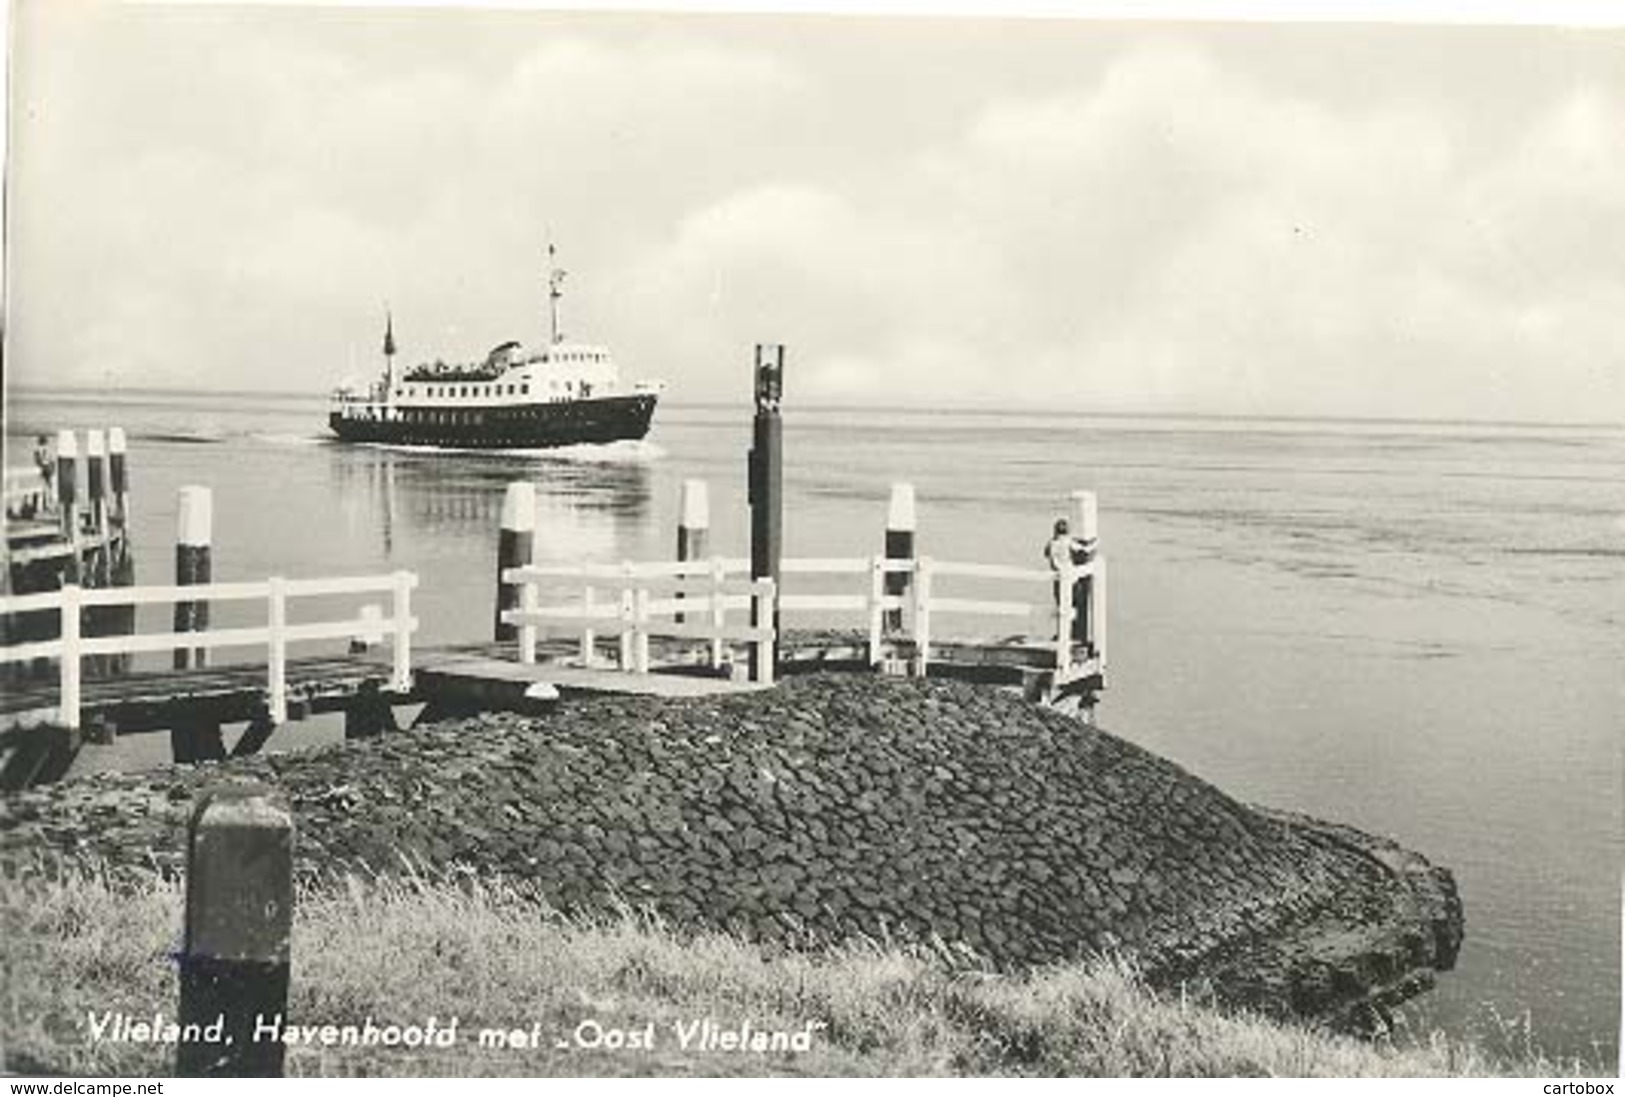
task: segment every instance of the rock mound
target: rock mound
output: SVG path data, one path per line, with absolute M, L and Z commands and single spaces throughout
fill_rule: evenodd
M 758 938 L 833 939 L 852 935 L 961 942 L 1001 966 L 1029 965 L 1114 950 L 1135 955 L 1154 980 L 1211 976 L 1222 996 L 1271 1010 L 1323 1015 L 1412 993 L 1453 964 L 1462 921 L 1452 879 L 1418 857 L 1351 830 L 1248 808 L 1173 764 L 1116 737 L 998 691 L 958 683 L 819 674 L 790 680 L 771 692 L 707 700 L 605 699 L 575 703 L 544 719 L 496 713 L 312 754 L 267 756 L 149 774 L 108 775 L 20 794 L 0 803 L 0 862 L 43 849 L 96 854 L 123 868 L 177 870 L 185 817 L 196 791 L 227 776 L 263 779 L 284 789 L 295 807 L 301 868 L 312 875 L 362 863 L 387 873 L 407 858 L 440 867 L 459 863 L 532 880 L 565 911 L 648 905 L 673 922 L 731 927 Z

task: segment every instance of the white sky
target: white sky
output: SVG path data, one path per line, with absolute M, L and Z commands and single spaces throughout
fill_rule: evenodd
M 1157 23 L 1039 20 L 584 14 L 508 11 L 109 6 L 24 0 L 13 13 L 8 366 L 10 384 L 320 391 L 375 368 L 386 299 L 404 360 L 476 358 L 505 339 L 543 337 L 545 242 L 556 240 L 567 268 L 566 330 L 613 347 L 627 375 L 663 377 L 678 400 L 746 400 L 752 343 L 786 342 L 791 403 L 1040 405 L 1081 409 L 1589 421 L 1625 419 L 1625 33 L 1618 29 Z

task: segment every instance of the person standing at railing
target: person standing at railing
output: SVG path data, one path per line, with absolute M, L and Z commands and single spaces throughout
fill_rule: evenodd
M 52 487 L 56 461 L 47 436 L 42 434 L 37 436 L 33 456 L 34 463 L 44 484 L 46 496 L 49 497 Z
M 1044 554 L 1052 570 L 1059 575 L 1064 563 L 1069 561 L 1075 567 L 1089 562 L 1090 546 L 1082 540 L 1071 535 L 1068 520 L 1063 517 L 1055 520 L 1052 537 L 1045 547 Z M 1086 578 L 1081 577 L 1074 580 L 1070 594 L 1073 610 L 1071 637 L 1074 643 L 1086 643 L 1088 638 Z M 1056 607 L 1059 614 L 1061 603 L 1060 581 L 1058 577 L 1053 586 Z

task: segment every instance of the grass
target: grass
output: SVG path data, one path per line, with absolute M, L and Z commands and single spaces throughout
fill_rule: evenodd
M 680 934 L 633 912 L 595 921 L 564 918 L 516 884 L 470 877 L 410 878 L 380 880 L 347 877 L 300 895 L 295 922 L 290 1018 L 302 1023 L 421 1025 L 458 1019 L 458 1043 L 447 1049 L 294 1046 L 287 1052 L 287 1073 L 305 1075 L 852 1075 L 1303 1076 L 1596 1075 L 1595 1064 L 1549 1059 L 1530 1049 L 1509 1060 L 1443 1037 L 1370 1042 L 1213 1009 L 1186 996 L 1158 996 L 1121 961 L 1054 967 L 1018 976 L 993 975 L 962 954 L 872 942 L 807 953 L 777 949 L 718 934 Z M 183 904 L 179 885 L 154 881 L 133 891 L 83 873 L 56 881 L 33 875 L 9 881 L 0 905 L 5 988 L 0 1008 L 0 1068 L 13 1072 L 140 1076 L 172 1073 L 172 1047 L 90 1040 L 86 1017 L 95 1010 L 173 1017 L 178 984 L 172 960 Z M 806 1053 L 682 1049 L 671 1025 L 707 1017 L 726 1027 L 797 1030 L 822 1021 Z M 556 1047 L 587 1020 L 634 1030 L 655 1023 L 654 1049 L 631 1051 Z M 538 1021 L 547 1036 L 538 1049 L 498 1050 L 478 1045 L 480 1028 L 530 1029 Z

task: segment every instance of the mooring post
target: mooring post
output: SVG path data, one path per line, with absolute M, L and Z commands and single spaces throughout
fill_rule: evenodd
M 748 462 L 751 521 L 751 579 L 773 579 L 774 585 L 771 599 L 753 598 L 751 625 L 758 628 L 770 623 L 776 640 L 779 636 L 783 513 L 783 457 L 781 408 L 783 388 L 784 346 L 776 344 L 758 344 L 755 349 L 755 409 L 753 443 Z M 756 644 L 751 647 L 751 680 L 760 682 L 772 680 L 772 668 L 762 665 L 764 659 L 772 659 L 776 644 Z
M 70 430 L 59 430 L 56 446 L 57 482 L 57 498 L 62 534 L 69 544 L 70 552 L 66 559 L 63 577 L 64 584 L 80 582 L 79 534 L 80 530 L 78 486 L 77 482 L 78 450 L 76 435 Z
M 684 479 L 681 489 L 680 517 L 677 533 L 676 558 L 679 563 L 705 559 L 707 553 L 709 520 L 708 491 L 706 482 L 698 479 Z M 674 599 L 681 600 L 684 596 L 684 588 L 691 577 L 682 576 Z M 676 623 L 682 624 L 686 618 L 680 611 L 673 616 Z
M 212 491 L 207 487 L 193 485 L 179 490 L 175 560 L 175 582 L 177 586 L 208 585 L 212 578 L 211 544 L 212 540 Z M 174 631 L 178 633 L 207 631 L 209 621 L 209 604 L 206 600 L 176 601 L 173 616 Z M 201 668 L 207 665 L 206 648 L 175 648 L 173 665 L 175 669 Z
M 87 477 L 87 507 L 92 530 L 99 536 L 106 536 L 108 522 L 106 493 L 107 485 L 107 447 L 105 434 L 102 430 L 92 429 L 86 432 L 85 456 Z
M 884 555 L 888 561 L 914 561 L 916 554 L 916 511 L 914 487 L 907 483 L 892 484 L 884 543 Z M 885 593 L 887 597 L 905 598 L 914 578 L 909 571 L 888 571 L 885 578 Z M 883 625 L 884 632 L 895 633 L 903 629 L 904 610 L 899 607 L 885 611 Z
M 191 816 L 188 833 L 184 935 L 180 963 L 179 1023 L 183 1034 L 177 1048 L 176 1073 L 180 1076 L 282 1076 L 284 1044 L 279 1037 L 287 1016 L 293 900 L 292 871 L 293 827 L 291 814 L 279 796 L 259 785 L 237 785 L 206 793 Z
M 527 482 L 519 481 L 508 484 L 503 502 L 497 564 L 494 638 L 499 641 L 515 640 L 519 629 L 502 621 L 502 613 L 519 606 L 519 585 L 506 582 L 502 576 L 507 569 L 529 566 L 533 561 L 536 512 L 535 486 Z
M 89 520 L 91 539 L 81 571 L 82 584 L 89 589 L 101 589 L 110 586 L 112 545 L 107 500 L 107 451 L 106 436 L 102 430 L 92 429 L 86 431 L 84 462 L 86 470 L 86 510 Z M 90 637 L 102 636 L 108 632 L 109 608 L 104 606 L 87 607 L 85 618 L 85 636 Z M 110 669 L 110 656 L 91 656 L 88 662 L 92 675 L 100 676 Z
M 127 460 L 127 444 L 125 432 L 122 427 L 113 427 L 108 431 L 107 448 L 110 488 L 112 503 L 113 520 L 122 534 L 128 528 L 128 498 L 129 490 Z
M 1095 492 L 1078 489 L 1070 494 L 1073 502 L 1076 540 L 1081 543 L 1082 553 L 1074 562 L 1079 568 L 1086 568 L 1095 561 L 1098 551 L 1098 506 Z M 1086 654 L 1094 648 L 1096 637 L 1096 585 L 1093 575 L 1084 575 L 1074 583 L 1072 594 L 1073 603 L 1072 642 L 1085 646 Z
M 115 427 L 108 431 L 107 443 L 111 520 L 113 529 L 110 547 L 110 583 L 115 587 L 134 586 L 134 555 L 129 539 L 129 489 L 126 436 L 123 428 Z M 131 603 L 109 607 L 108 631 L 116 635 L 132 635 L 135 631 L 136 607 Z M 129 652 L 108 656 L 108 670 L 114 674 L 128 673 L 133 657 Z

